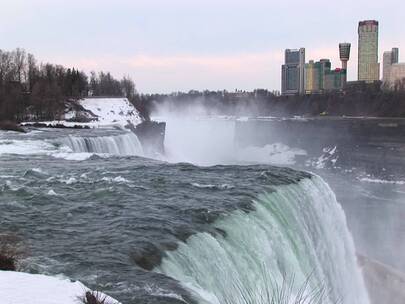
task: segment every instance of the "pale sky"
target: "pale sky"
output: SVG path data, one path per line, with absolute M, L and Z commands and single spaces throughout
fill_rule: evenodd
M 86 71 L 97 70 L 109 71 L 117 77 L 129 74 L 134 80 L 140 93 L 157 93 L 208 89 L 249 90 L 256 88 L 266 88 L 272 90 L 280 90 L 280 71 L 285 48 L 305 47 L 307 51 L 306 59 L 330 58 L 334 67 L 340 67 L 338 56 L 338 42 L 352 42 L 352 55 L 349 64 L 349 80 L 355 80 L 357 73 L 357 26 L 359 20 L 376 19 L 380 22 L 380 62 L 383 51 L 400 46 L 400 60 L 405 61 L 405 34 L 405 0 L 376 0 L 292 0 L 288 1 L 256 0 L 245 1 L 237 0 L 43 0 L 0 0 L 0 49 L 7 50 L 21 47 L 34 54 L 40 61 L 56 63 Z

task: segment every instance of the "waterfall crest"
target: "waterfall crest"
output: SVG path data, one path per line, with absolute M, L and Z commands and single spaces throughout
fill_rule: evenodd
M 70 136 L 64 139 L 64 144 L 71 148 L 73 152 L 78 153 L 102 153 L 115 155 L 128 156 L 135 155 L 139 156 L 143 156 L 143 149 L 141 144 L 136 135 L 131 132 L 121 135 L 111 136 L 89 137 L 82 137 Z
M 275 191 L 261 196 L 254 202 L 255 210 L 249 213 L 241 211 L 232 212 L 214 224 L 223 234 L 214 236 L 208 233 L 201 233 L 191 236 L 186 243 L 180 243 L 178 249 L 168 253 L 156 271 L 163 273 L 179 281 L 195 295 L 199 303 L 232 304 L 260 304 L 269 303 L 267 295 L 274 293 L 275 286 L 281 286 L 288 276 L 293 277 L 298 286 L 292 286 L 290 292 L 297 295 L 304 282 L 308 279 L 311 290 L 323 286 L 325 293 L 322 304 L 340 303 L 345 304 L 368 304 L 369 300 L 361 272 L 357 264 L 353 240 L 348 230 L 344 213 L 331 189 L 321 178 L 315 176 L 310 179 L 305 179 L 296 184 L 277 187 Z

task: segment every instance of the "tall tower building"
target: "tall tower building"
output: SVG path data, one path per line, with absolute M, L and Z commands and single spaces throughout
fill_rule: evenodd
M 305 48 L 302 48 L 298 50 L 293 50 L 289 49 L 285 50 L 285 63 L 282 67 L 282 94 L 285 95 L 305 94 Z
M 339 51 L 340 57 L 342 64 L 342 69 L 347 70 L 347 64 L 350 58 L 351 44 L 349 43 L 340 43 L 339 46 Z
M 340 43 L 339 46 L 339 51 L 340 57 L 342 64 L 342 70 L 344 70 L 345 71 L 344 76 L 345 74 L 345 78 L 343 80 L 344 87 L 346 85 L 347 81 L 347 76 L 348 62 L 350 58 L 351 43 Z
M 364 81 L 367 83 L 371 83 L 375 81 L 379 80 L 380 70 L 380 65 L 378 62 L 378 41 L 379 25 L 378 21 L 372 20 L 368 20 L 359 22 L 358 33 L 359 37 L 358 46 L 358 81 Z

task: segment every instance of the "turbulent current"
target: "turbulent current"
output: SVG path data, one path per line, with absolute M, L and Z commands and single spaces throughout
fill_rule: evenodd
M 368 299 L 361 273 L 357 265 L 353 241 L 347 227 L 344 213 L 328 185 L 319 177 L 308 173 L 266 165 L 222 165 L 202 167 L 184 163 L 169 163 L 142 158 L 142 147 L 134 134 L 113 130 L 92 132 L 83 130 L 70 132 L 37 130 L 28 134 L 0 133 L 0 233 L 15 233 L 22 237 L 29 253 L 23 262 L 23 269 L 30 272 L 64 276 L 81 281 L 92 288 L 102 290 L 124 303 L 210 303 L 215 304 L 296 303 L 310 303 L 310 298 L 321 303 L 366 304 Z

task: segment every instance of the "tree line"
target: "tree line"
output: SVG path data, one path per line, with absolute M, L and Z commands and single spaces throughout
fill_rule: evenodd
M 200 91 L 178 92 L 170 94 L 160 94 L 142 95 L 138 97 L 146 115 L 152 115 L 162 109 L 174 112 L 192 112 L 193 114 L 216 115 L 254 116 L 276 116 L 280 117 L 289 116 L 358 116 L 393 117 L 405 117 L 405 79 L 396 83 L 394 87 L 389 89 L 380 82 L 376 82 L 372 84 L 356 83 L 348 86 L 342 91 L 329 92 L 324 94 L 282 96 L 277 92 L 260 89 L 249 92 L 237 90 L 233 92 L 223 91 Z
M 91 72 L 90 77 L 85 73 L 74 68 L 67 68 L 61 65 L 57 65 L 48 63 L 39 63 L 32 54 L 28 53 L 23 49 L 18 48 L 12 51 L 6 51 L 0 50 L 0 120 L 22 121 L 27 120 L 50 120 L 59 119 L 63 115 L 67 101 L 89 96 L 99 96 L 126 97 L 135 102 L 137 94 L 135 84 L 131 78 L 125 77 L 120 80 L 115 79 L 109 72 Z

